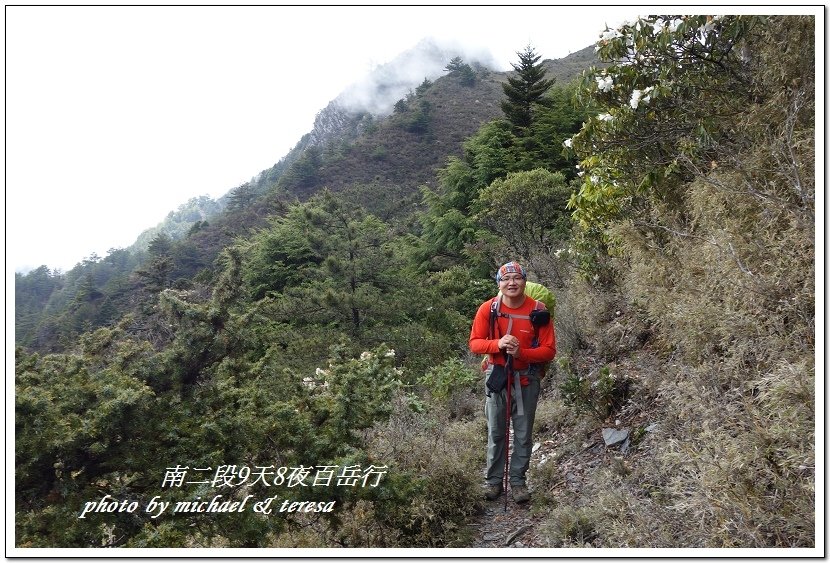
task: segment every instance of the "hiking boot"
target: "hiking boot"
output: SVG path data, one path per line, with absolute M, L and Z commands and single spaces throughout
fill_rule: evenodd
M 518 504 L 527 503 L 530 499 L 530 493 L 525 485 L 511 485 L 512 496 L 514 501 Z
M 484 489 L 484 495 L 487 500 L 495 500 L 501 495 L 503 491 L 501 482 L 498 484 L 487 484 Z

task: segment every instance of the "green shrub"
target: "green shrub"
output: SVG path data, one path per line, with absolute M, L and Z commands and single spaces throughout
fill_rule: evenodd
M 605 418 L 621 406 L 626 398 L 629 388 L 629 383 L 626 378 L 618 377 L 607 365 L 585 377 L 571 370 L 567 358 L 562 358 L 559 362 L 560 367 L 565 371 L 566 375 L 561 387 L 562 396 L 565 404 L 573 407 L 579 412 L 591 412 L 601 419 Z
M 480 373 L 466 365 L 461 359 L 452 358 L 431 369 L 418 379 L 418 383 L 425 386 L 437 400 L 445 400 L 456 391 L 473 387 L 480 380 Z

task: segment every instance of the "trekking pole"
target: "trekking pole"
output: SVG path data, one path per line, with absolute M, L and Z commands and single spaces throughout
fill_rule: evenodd
M 503 479 L 504 503 L 504 511 L 506 514 L 508 505 L 507 496 L 507 488 L 509 481 L 510 436 L 511 402 L 511 391 L 513 374 L 512 355 L 507 355 L 505 367 L 507 375 L 506 410 L 505 439 L 505 463 Z

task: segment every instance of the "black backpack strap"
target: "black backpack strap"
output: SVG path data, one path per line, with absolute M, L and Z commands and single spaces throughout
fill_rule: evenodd
M 534 337 L 532 343 L 532 347 L 535 348 L 539 346 L 539 327 L 534 323 L 532 323 L 533 328 L 534 332 Z M 543 310 L 547 308 L 541 300 L 537 300 L 534 307 L 534 311 Z
M 496 330 L 496 321 L 499 316 L 504 317 L 508 319 L 508 328 L 507 333 L 511 334 L 513 319 L 531 319 L 531 316 L 525 315 L 519 315 L 504 313 L 500 312 L 501 296 L 497 296 L 491 301 L 490 312 L 490 327 L 489 338 L 495 338 Z M 544 303 L 539 300 L 534 300 L 534 312 L 538 310 L 546 310 Z M 534 338 L 538 341 L 538 327 L 534 326 Z
M 489 338 L 491 339 L 495 338 L 496 332 L 496 321 L 499 314 L 500 302 L 500 298 L 497 296 L 492 299 L 490 307 L 489 324 Z

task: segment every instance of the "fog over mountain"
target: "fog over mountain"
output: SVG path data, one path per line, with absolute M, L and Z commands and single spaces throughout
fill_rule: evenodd
M 487 48 L 465 45 L 455 40 L 425 37 L 412 48 L 401 53 L 387 63 L 379 65 L 350 85 L 316 114 L 313 128 L 308 134 L 307 145 L 321 145 L 328 141 L 354 133 L 354 127 L 361 128 L 363 120 L 357 122 L 352 118 L 367 113 L 377 117 L 383 117 L 391 114 L 395 103 L 404 98 L 426 80 L 432 81 L 446 74 L 446 66 L 454 57 L 460 57 L 465 63 L 501 71 L 494 55 Z
M 477 63 L 485 67 L 496 70 L 496 62 L 492 54 L 484 48 L 462 46 L 457 42 L 426 37 L 410 50 L 403 52 L 388 63 L 381 65 L 349 87 L 334 100 L 335 104 L 347 110 L 357 112 L 366 111 L 378 116 L 390 114 L 396 101 L 406 96 L 408 92 L 426 79 L 432 80 L 446 73 L 445 67 L 452 58 L 458 56 L 468 63 Z
M 353 123 L 370 114 L 380 118 L 426 78 L 435 81 L 453 56 L 500 71 L 508 71 L 516 53 L 531 43 L 545 59 L 556 60 L 596 40 L 605 25 L 636 13 L 630 8 L 533 6 L 269 7 L 149 7 L 49 9 L 22 6 L 13 8 L 6 41 L 9 46 L 7 99 L 15 108 L 7 121 L 9 144 L 7 178 L 10 205 L 22 212 L 9 218 L 9 228 L 19 238 L 9 251 L 9 261 L 19 271 L 45 264 L 67 270 L 83 256 L 126 245 L 141 231 L 190 198 L 204 194 L 216 199 L 285 156 L 302 138 L 315 144 L 318 132 L 341 122 L 359 134 Z M 41 235 L 36 225 L 42 222 L 63 233 L 58 239 Z M 122 217 L 113 211 L 131 194 L 142 194 L 127 202 L 130 212 Z M 40 205 L 47 193 L 51 206 Z M 382 12 L 384 25 L 375 23 Z

